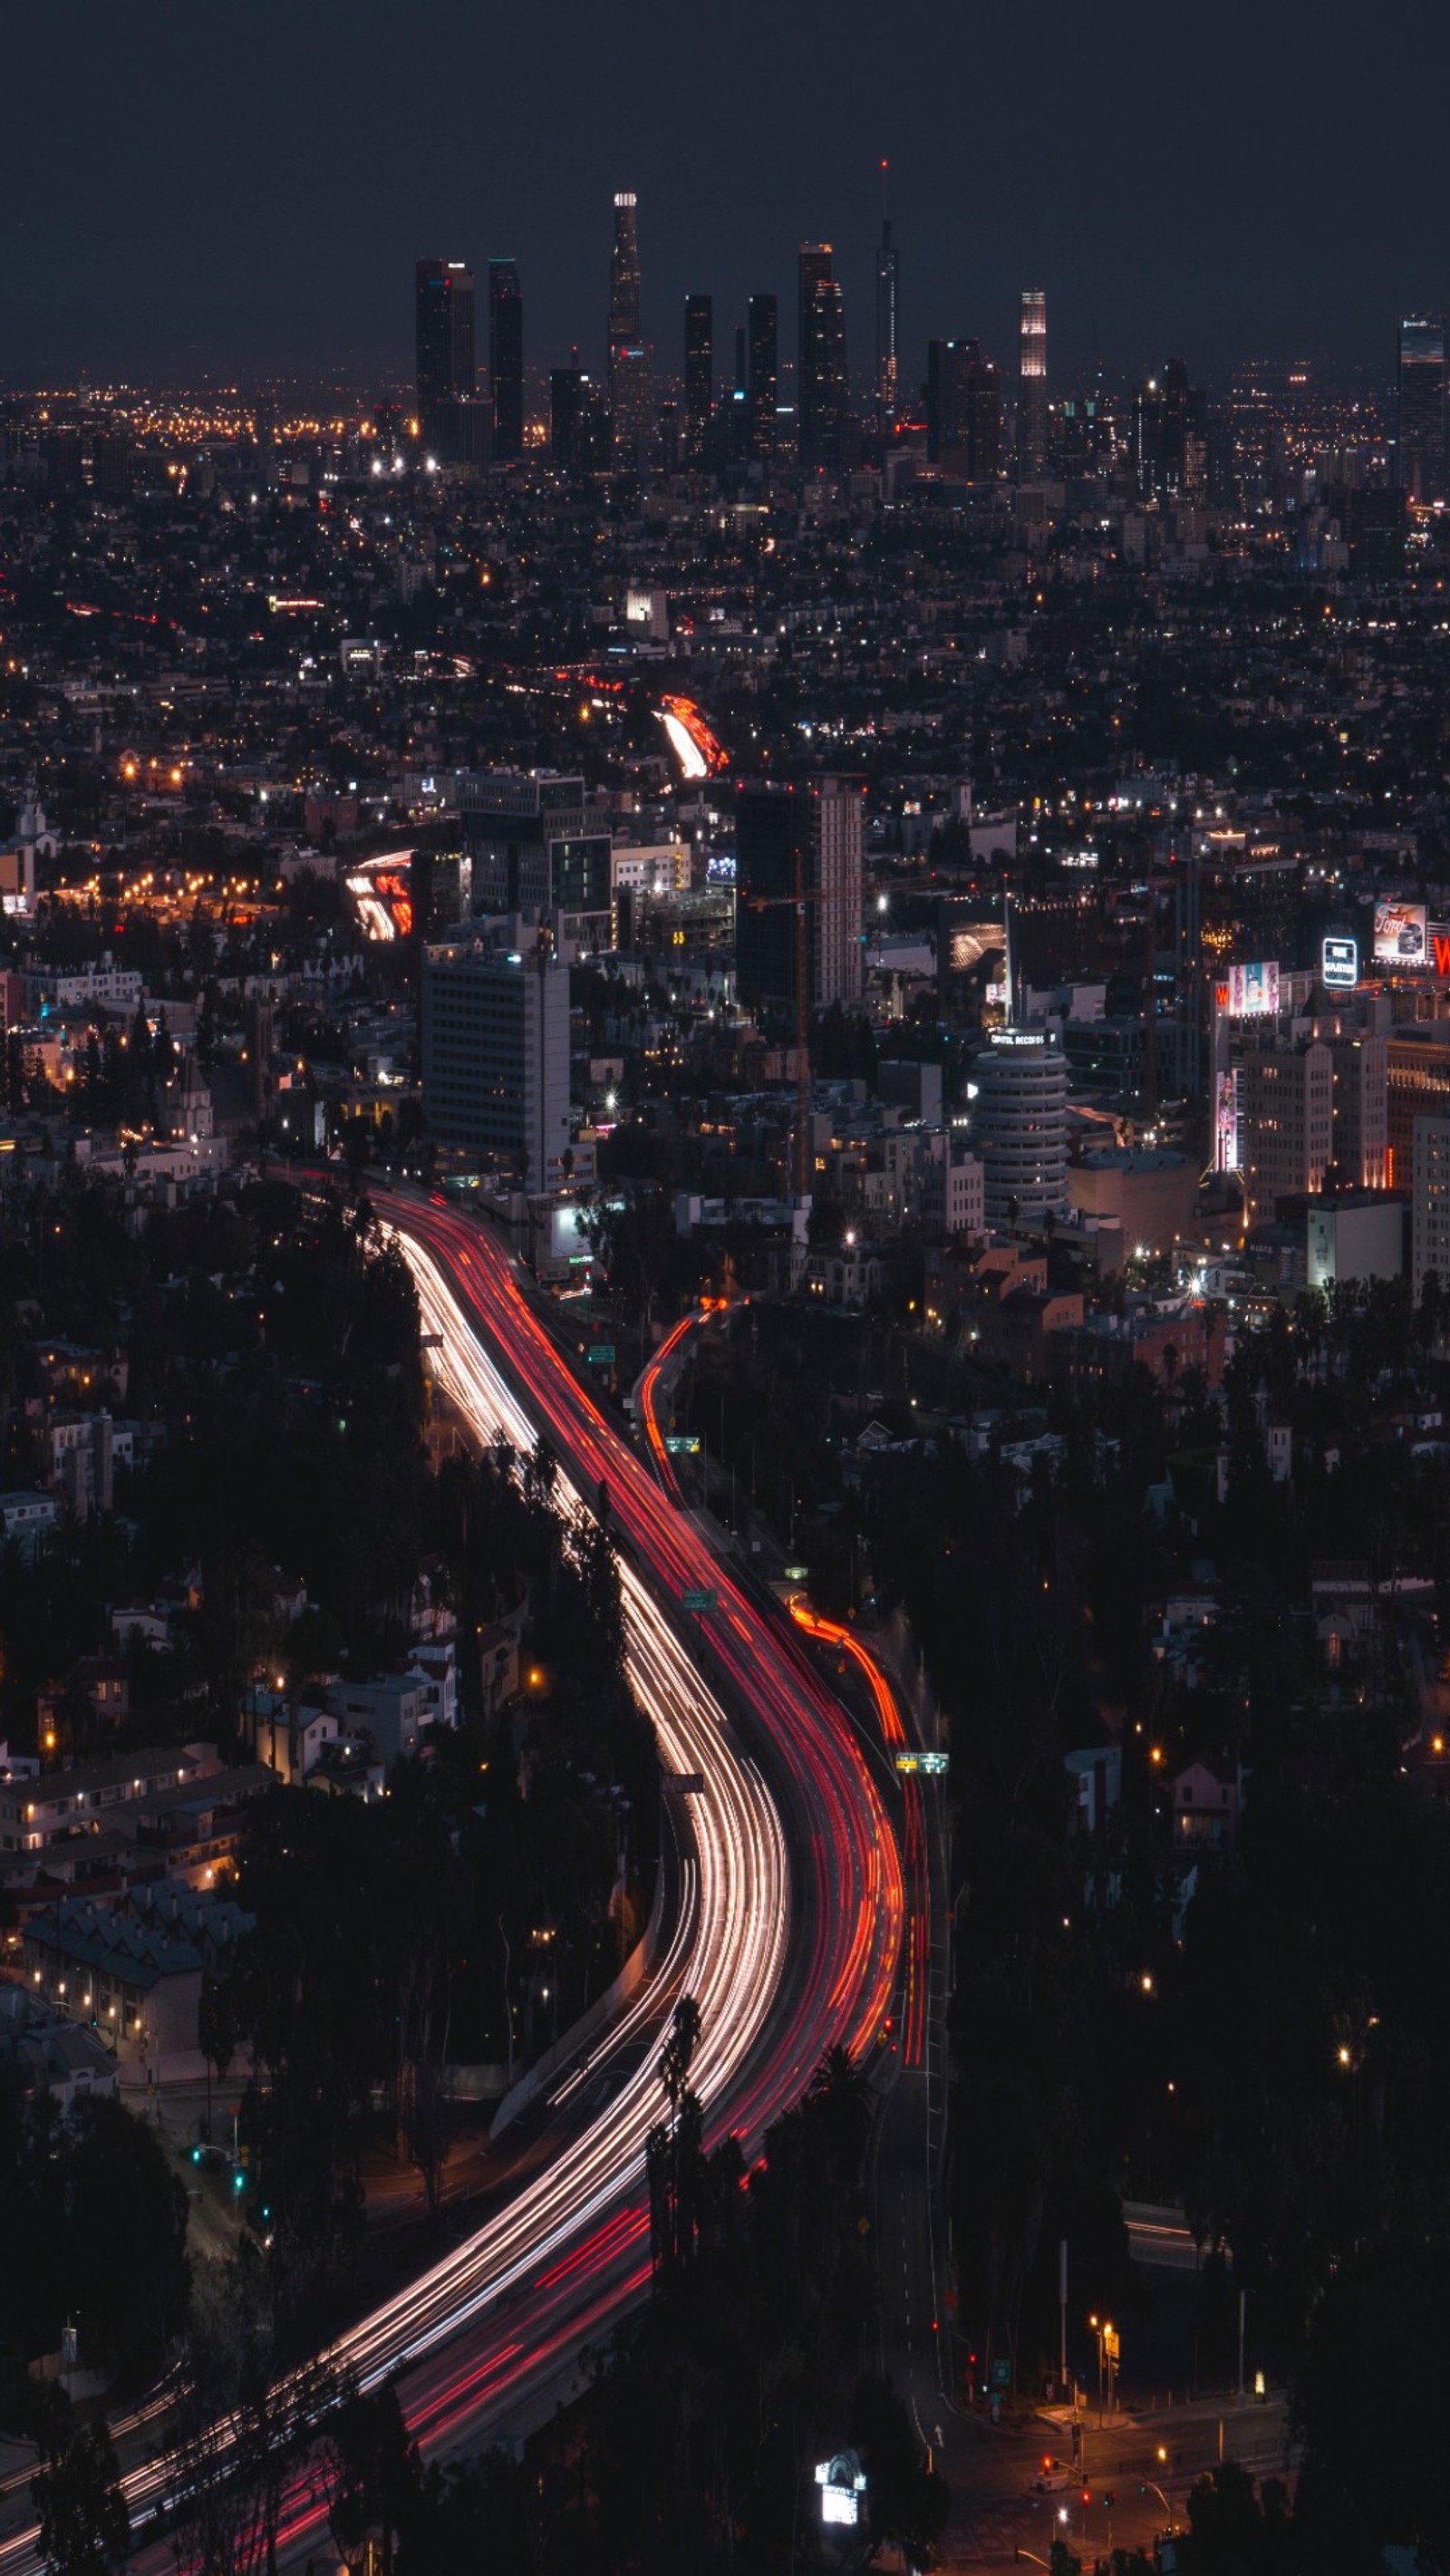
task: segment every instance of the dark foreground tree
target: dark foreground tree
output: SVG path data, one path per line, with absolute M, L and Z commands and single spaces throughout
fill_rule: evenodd
M 105 2576 L 124 2559 L 129 2537 L 129 2515 L 107 2426 L 102 2418 L 78 2430 L 59 2409 L 42 2445 L 43 2465 L 32 2482 L 31 2494 L 40 2519 L 39 2543 L 41 2559 L 50 2576 Z

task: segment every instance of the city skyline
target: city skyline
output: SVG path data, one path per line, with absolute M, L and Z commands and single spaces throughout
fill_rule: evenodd
M 962 31 L 922 6 L 883 43 L 863 10 L 833 11 L 827 47 L 809 9 L 782 28 L 753 5 L 736 14 L 727 46 L 714 26 L 675 26 L 649 5 L 609 36 L 583 25 L 545 58 L 542 29 L 510 21 L 475 36 L 427 2 L 407 18 L 386 5 L 365 28 L 325 0 L 296 28 L 264 6 L 247 41 L 197 48 L 174 0 L 154 0 L 141 20 L 97 21 L 86 49 L 65 55 L 44 19 L 11 31 L 15 93 L 66 98 L 66 185 L 56 187 L 46 118 L 17 125 L 8 271 L 0 293 L 0 348 L 7 385 L 122 377 L 187 381 L 271 371 L 372 376 L 397 368 L 406 342 L 398 280 L 416 254 L 446 244 L 478 271 L 500 253 L 519 260 L 538 363 L 602 363 L 609 246 L 598 217 L 619 187 L 638 191 L 648 340 L 668 352 L 688 292 L 713 292 L 723 338 L 754 292 L 787 293 L 799 240 L 831 239 L 864 375 L 870 377 L 882 159 L 891 160 L 891 224 L 901 260 L 900 342 L 908 384 L 928 338 L 974 333 L 1005 362 L 1017 292 L 1027 279 L 1046 287 L 1062 374 L 1147 368 L 1169 344 L 1213 372 L 1263 352 L 1391 369 L 1396 311 L 1440 310 L 1447 301 L 1428 122 L 1445 35 L 1417 29 L 1417 79 L 1403 83 L 1392 33 L 1358 63 L 1356 157 L 1337 185 L 1322 160 L 1338 76 L 1235 5 L 1222 12 L 1215 46 L 1254 70 L 1222 97 L 1195 79 L 1192 31 L 1166 33 L 1132 0 L 1107 43 L 1052 7 L 1035 48 L 1031 111 L 988 117 L 968 102 L 1015 95 L 1013 31 L 987 20 Z M 540 190 L 527 119 L 495 118 L 485 185 L 463 142 L 476 93 L 530 95 L 547 73 L 554 122 L 578 121 L 566 168 Z M 441 91 L 429 69 L 446 34 L 452 73 Z

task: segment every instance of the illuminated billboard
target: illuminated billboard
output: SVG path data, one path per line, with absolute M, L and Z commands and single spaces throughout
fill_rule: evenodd
M 1430 962 L 1427 909 L 1423 906 L 1391 902 L 1376 903 L 1374 919 L 1374 957 L 1377 964 L 1402 970 L 1426 968 Z
M 1351 991 L 1356 988 L 1359 976 L 1358 942 L 1349 935 L 1326 935 L 1322 941 L 1321 964 L 1321 979 L 1327 991 Z
M 1245 964 L 1234 964 L 1227 969 L 1226 980 L 1220 985 L 1221 1005 L 1229 1017 L 1236 1019 L 1277 1015 L 1280 1005 L 1279 982 L 1279 966 L 1277 961 L 1259 961 Z
M 852 2527 L 859 2524 L 866 2481 L 855 2451 L 849 2451 L 815 2467 L 815 2482 L 820 2492 L 820 2516 L 823 2524 Z
M 1240 1168 L 1238 1074 L 1237 1067 L 1219 1073 L 1216 1083 L 1215 1108 L 1214 1166 L 1219 1172 L 1232 1172 Z

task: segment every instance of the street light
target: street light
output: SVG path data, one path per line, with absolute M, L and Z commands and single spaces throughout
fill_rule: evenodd
M 1099 2428 L 1102 2429 L 1104 2421 L 1104 2372 L 1106 2363 L 1109 2406 L 1111 2412 L 1114 2371 L 1120 2354 L 1120 2339 L 1110 2320 L 1098 2320 L 1097 2315 L 1090 2315 L 1088 2322 L 1097 2339 L 1099 2396 Z
M 1145 2491 L 1150 2490 L 1159 2498 L 1167 2518 L 1170 2531 L 1174 2528 L 1173 2508 L 1169 2497 L 1162 2487 L 1154 2480 L 1146 2478 L 1142 2482 Z M 1160 2462 L 1166 2463 L 1166 2453 L 1160 2448 L 1158 2455 Z

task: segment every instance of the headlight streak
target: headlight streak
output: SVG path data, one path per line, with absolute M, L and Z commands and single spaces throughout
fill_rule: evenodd
M 384 1207 L 415 1275 L 424 1333 L 437 1336 L 437 1373 L 479 1440 L 526 1456 L 542 1428 L 560 1458 L 559 1493 L 572 1517 L 584 1518 L 602 1482 L 628 1551 L 620 1559 L 629 1682 L 655 1728 L 665 1770 L 698 1775 L 704 1788 L 687 1802 L 695 1849 L 685 1856 L 677 1921 L 657 1972 L 550 2100 L 565 2103 L 587 2076 L 613 2086 L 601 2108 L 484 2225 L 332 2347 L 365 2389 L 406 2370 L 409 2427 L 438 2453 L 467 2448 L 642 2294 L 648 2283 L 648 2220 L 643 2188 L 644 2144 L 660 2110 L 652 2044 L 662 1998 L 689 1991 L 700 2005 L 703 2032 L 693 2071 L 711 2146 L 734 2130 L 749 2156 L 771 2121 L 795 2103 L 830 2045 L 858 2050 L 874 2038 L 894 1985 L 905 1912 L 900 1857 L 878 1793 L 845 1725 L 790 1636 L 776 1633 L 560 1362 L 495 1243 L 450 1213 L 395 1200 Z M 770 1744 L 795 1812 L 796 1874 L 776 1797 L 658 1601 L 707 1579 L 719 1592 L 712 1644 L 731 1687 Z M 167 2456 L 131 2471 L 124 2482 L 135 2527 L 176 2492 L 177 2462 Z M 34 2576 L 34 2530 L 0 2544 L 0 2576 Z M 319 2513 L 301 2476 L 288 2541 L 314 2529 Z M 483 1348 L 480 1329 L 508 1352 L 510 1377 Z M 650 1565 L 652 1589 L 631 1557 Z

